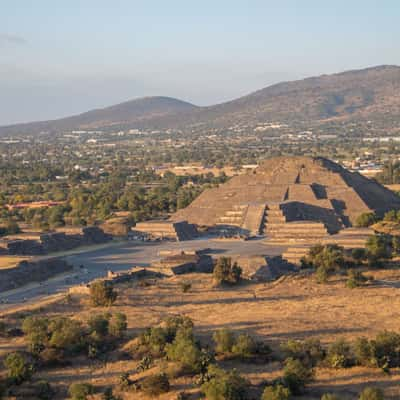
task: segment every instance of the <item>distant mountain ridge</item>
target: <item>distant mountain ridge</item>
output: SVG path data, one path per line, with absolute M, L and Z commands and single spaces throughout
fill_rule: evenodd
M 101 109 L 92 110 L 78 115 L 51 121 L 44 121 L 0 127 L 0 135 L 11 135 L 19 133 L 37 133 L 41 131 L 59 131 L 85 129 L 125 129 L 129 128 L 152 129 L 182 128 L 205 125 L 222 128 L 231 126 L 238 123 L 256 123 L 270 121 L 288 122 L 293 120 L 314 122 L 330 119 L 367 118 L 383 120 L 388 118 L 400 120 L 400 66 L 385 65 L 358 70 L 348 71 L 334 74 L 308 78 L 301 80 L 276 84 L 231 101 L 207 107 L 199 107 L 187 102 L 168 97 L 144 97 Z

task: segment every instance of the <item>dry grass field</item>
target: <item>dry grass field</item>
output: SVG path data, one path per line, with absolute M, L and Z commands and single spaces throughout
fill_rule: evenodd
M 131 283 L 118 286 L 119 296 L 116 304 L 109 310 L 125 312 L 128 318 L 128 337 L 135 337 L 143 328 L 158 324 L 165 316 L 181 314 L 189 317 L 194 321 L 196 334 L 203 344 L 212 344 L 211 335 L 215 330 L 225 327 L 238 333 L 246 332 L 270 344 L 276 352 L 279 347 L 279 343 L 288 339 L 319 338 L 325 345 L 339 338 L 351 340 L 361 336 L 372 337 L 384 329 L 400 332 L 400 270 L 387 270 L 373 272 L 375 280 L 373 285 L 362 288 L 347 289 L 342 278 L 335 278 L 327 284 L 317 284 L 312 276 L 297 276 L 282 278 L 274 283 L 250 283 L 227 289 L 212 288 L 212 276 L 204 274 L 193 274 L 156 280 L 148 286 Z M 355 399 L 363 387 L 370 385 L 383 388 L 388 399 L 400 399 L 400 370 L 394 369 L 389 376 L 378 369 L 359 367 L 344 369 L 317 368 L 316 380 L 299 399 L 320 399 L 323 393 L 332 392 L 344 399 Z M 57 399 L 67 398 L 67 388 L 73 382 L 89 382 L 99 388 L 116 384 L 121 373 L 128 372 L 132 378 L 138 378 L 135 369 L 138 362 L 131 359 L 122 358 L 119 349 L 110 355 L 106 362 L 77 359 L 71 366 L 39 371 L 36 376 L 47 380 L 59 389 Z M 258 398 L 261 390 L 258 385 L 264 381 L 279 376 L 283 365 L 278 361 L 262 364 L 241 363 L 236 361 L 224 361 L 222 366 L 237 369 L 250 380 L 253 386 L 254 398 Z M 63 300 L 47 305 L 43 304 L 37 312 L 53 315 L 65 314 L 85 321 L 95 313 L 100 313 L 110 309 L 90 307 L 87 298 L 74 297 L 69 305 Z M 160 396 L 161 400 L 176 400 L 177 392 L 184 391 L 192 394 L 191 398 L 196 399 L 201 395 L 192 378 L 183 377 L 172 380 L 171 392 Z M 23 338 L 0 339 L 0 357 L 4 357 L 6 353 L 24 346 Z M 168 371 L 170 366 L 161 361 L 152 369 L 142 374 L 149 374 L 159 369 Z M 145 399 L 144 395 L 140 393 L 124 393 L 122 399 Z M 193 288 L 187 293 L 182 293 L 179 284 L 183 281 L 190 281 Z M 21 308 L 16 315 L 7 315 L 7 320 L 16 322 L 22 313 Z
M 9 256 L 4 255 L 0 256 L 0 269 L 6 269 L 11 268 L 16 266 L 20 261 L 27 260 L 31 259 L 31 257 L 13 256 Z

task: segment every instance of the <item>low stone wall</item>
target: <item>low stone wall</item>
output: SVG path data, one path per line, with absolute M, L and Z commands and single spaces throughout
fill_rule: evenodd
M 84 227 L 81 234 L 76 234 L 68 235 L 63 232 L 57 232 L 42 234 L 39 240 L 34 240 L 30 239 L 26 240 L 15 240 L 5 243 L 5 247 L 9 255 L 42 255 L 54 252 L 69 250 L 86 245 L 106 243 L 107 241 L 112 240 L 112 236 L 105 233 L 98 227 Z
M 74 268 L 61 258 L 52 258 L 35 262 L 25 261 L 19 262 L 16 267 L 8 269 L 0 270 L 0 292 L 14 289 L 23 286 L 32 282 L 41 282 L 55 275 L 69 271 L 70 271 Z

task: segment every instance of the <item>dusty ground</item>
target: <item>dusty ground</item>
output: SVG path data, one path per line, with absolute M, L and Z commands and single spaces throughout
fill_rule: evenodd
M 121 311 L 127 314 L 129 323 L 129 337 L 137 334 L 142 328 L 156 324 L 167 315 L 184 314 L 193 319 L 196 333 L 203 343 L 211 343 L 211 335 L 217 329 L 226 327 L 237 332 L 247 332 L 268 342 L 276 349 L 279 343 L 289 338 L 302 339 L 312 337 L 318 338 L 324 343 L 329 343 L 340 337 L 352 340 L 360 336 L 371 337 L 384 329 L 400 331 L 399 306 L 400 270 L 374 271 L 375 282 L 373 286 L 353 290 L 345 288 L 343 279 L 337 279 L 326 285 L 318 285 L 311 277 L 288 277 L 274 283 L 244 284 L 239 287 L 227 289 L 216 289 L 211 287 L 210 275 L 195 274 L 159 280 L 149 287 L 139 287 L 135 284 L 121 286 L 119 299 L 111 311 Z M 394 370 L 391 375 L 384 375 L 380 370 L 357 367 L 343 370 L 317 368 L 317 380 L 301 399 L 320 399 L 322 393 L 335 392 L 345 399 L 355 399 L 365 385 L 381 386 L 389 399 L 398 399 L 400 395 L 400 370 Z M 47 379 L 61 389 L 57 398 L 66 398 L 66 389 L 71 382 L 88 381 L 99 387 L 115 384 L 123 371 L 133 373 L 138 362 L 131 360 L 121 360 L 102 363 L 77 360 L 76 364 L 69 367 L 40 372 L 36 375 Z M 105 310 L 91 308 L 85 299 L 75 298 L 73 304 L 69 305 L 62 301 L 41 305 L 40 312 L 55 314 L 66 314 L 85 319 L 96 312 L 100 313 Z M 255 386 L 266 379 L 277 377 L 281 372 L 281 365 L 277 362 L 262 365 L 246 364 L 231 361 L 224 364 L 229 367 L 238 368 Z M 159 399 L 175 399 L 177 392 L 184 390 L 196 394 L 193 398 L 197 398 L 198 392 L 190 378 L 180 378 L 173 381 L 172 391 Z M 10 340 L 0 339 L 0 357 L 11 350 L 23 346 L 23 338 Z M 183 280 L 192 282 L 192 291 L 182 294 L 178 284 Z M 123 397 L 127 399 L 141 399 L 141 394 L 133 393 Z M 161 365 L 161 369 L 167 369 L 168 365 Z
M 16 256 L 6 256 L 2 255 L 1 257 L 0 255 L 0 269 L 6 269 L 11 268 L 16 266 L 20 261 L 27 260 L 31 259 L 31 257 Z

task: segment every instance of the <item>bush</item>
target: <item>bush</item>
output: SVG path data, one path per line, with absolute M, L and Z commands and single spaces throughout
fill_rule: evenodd
M 316 276 L 318 283 L 324 283 L 327 281 L 330 274 L 343 268 L 346 264 L 344 256 L 344 252 L 343 248 L 336 245 L 321 245 L 319 244 L 312 247 L 309 251 L 308 255 L 304 258 L 303 262 L 305 266 L 312 267 L 316 269 Z
M 28 317 L 24 319 L 22 325 L 22 329 L 24 333 L 27 337 L 29 343 L 30 349 L 33 353 L 37 353 L 43 350 L 48 343 L 50 335 L 48 330 L 49 322 L 48 318 L 36 317 Z
M 354 260 L 359 263 L 365 260 L 367 256 L 367 253 L 365 249 L 361 248 L 354 248 L 356 249 L 352 249 L 351 255 Z
M 314 370 L 304 365 L 298 360 L 292 358 L 288 358 L 285 362 L 283 382 L 289 389 L 291 393 L 295 395 L 300 394 L 304 391 L 305 386 L 309 383 L 313 381 L 314 377 Z
M 186 293 L 190 291 L 192 287 L 192 284 L 189 282 L 180 282 L 179 286 L 180 286 L 182 292 L 185 293 Z
M 172 343 L 166 345 L 166 353 L 169 360 L 177 362 L 180 364 L 185 372 L 192 373 L 200 372 L 201 366 L 201 351 L 197 344 L 194 342 L 194 338 L 192 332 L 187 330 L 183 328 L 178 331 L 174 340 Z
M 324 394 L 321 398 L 321 400 L 340 400 L 340 399 L 337 395 L 328 393 L 326 394 Z
M 85 339 L 84 330 L 80 322 L 69 318 L 63 317 L 58 317 L 53 319 L 49 323 L 48 330 L 50 333 L 50 339 L 48 343 L 50 347 L 53 347 L 57 349 L 64 350 L 68 354 L 73 354 L 82 350 L 85 346 Z
M 281 345 L 281 349 L 283 352 L 286 358 L 291 358 L 299 360 L 304 365 L 311 368 L 316 366 L 319 362 L 323 360 L 325 356 L 325 352 L 321 345 L 320 341 L 316 339 L 308 339 L 304 341 L 289 340 L 284 344 Z
M 215 343 L 215 350 L 217 353 L 224 354 L 230 353 L 232 352 L 232 348 L 235 342 L 235 337 L 232 331 L 224 328 L 223 329 L 217 330 L 213 335 L 213 339 Z
M 369 388 L 365 388 L 361 393 L 359 397 L 359 400 L 384 400 L 384 396 L 382 390 L 380 389 L 368 387 Z
M 220 257 L 217 262 L 215 266 L 213 271 L 213 275 L 214 281 L 216 285 L 223 285 L 227 284 L 230 285 L 237 284 L 241 278 L 242 270 L 235 261 L 232 265 L 232 261 L 231 258 L 225 257 Z
M 378 221 L 378 220 L 377 216 L 373 213 L 369 212 L 371 213 L 363 213 L 359 215 L 356 219 L 355 224 L 356 227 L 368 227 L 372 225 Z
M 127 318 L 125 314 L 119 312 L 113 315 L 112 315 L 111 319 L 109 322 L 109 333 L 113 336 L 117 338 L 122 338 L 124 335 L 127 329 Z
M 240 334 L 237 338 L 232 348 L 232 354 L 238 357 L 245 358 L 253 356 L 256 352 L 257 345 L 253 338 L 247 334 Z
M 20 384 L 26 380 L 30 379 L 34 371 L 33 365 L 22 352 L 14 352 L 9 354 L 8 354 L 4 361 L 4 365 L 7 370 L 7 374 L 10 379 L 16 384 Z
M 213 365 L 209 368 L 208 372 L 210 379 L 201 386 L 201 389 L 204 393 L 207 400 L 245 400 L 248 386 L 248 382 L 235 370 L 227 372 Z
M 142 389 L 147 395 L 152 396 L 159 396 L 160 394 L 168 392 L 170 389 L 170 384 L 168 378 L 166 374 L 158 374 L 152 375 L 144 378 L 141 384 Z
M 7 332 L 7 327 L 5 322 L 1 320 L 0 321 L 0 336 L 2 336 L 2 337 L 6 336 Z
M 352 269 L 348 269 L 348 278 L 346 282 L 346 286 L 351 289 L 362 286 L 368 281 L 368 278 L 361 273 L 363 272 Z
M 392 368 L 400 366 L 400 334 L 393 332 L 387 331 L 383 331 L 377 335 L 375 339 L 372 343 L 374 347 L 375 356 L 379 367 L 386 368 Z
M 110 316 L 109 315 L 105 315 L 99 314 L 101 315 L 94 315 L 88 320 L 89 330 L 90 334 L 95 338 L 101 339 L 108 335 L 109 331 L 109 320 Z
M 353 362 L 351 351 L 351 346 L 347 342 L 342 339 L 339 339 L 328 347 L 326 359 L 328 365 L 333 368 L 346 368 L 352 366 Z
M 355 362 L 358 365 L 369 367 L 375 367 L 379 364 L 376 358 L 376 348 L 375 344 L 367 339 L 362 337 L 363 338 L 357 338 L 352 347 L 354 356 Z
M 369 237 L 366 243 L 366 247 L 367 253 L 369 260 L 373 263 L 377 261 L 386 260 L 392 258 L 391 245 L 390 241 L 387 236 L 381 235 L 376 235 Z
M 117 292 L 113 288 L 111 284 L 105 281 L 94 281 L 90 286 L 90 295 L 91 301 L 94 306 L 112 306 L 117 298 Z
M 271 386 L 267 386 L 264 390 L 262 395 L 261 400 L 289 400 L 290 396 L 290 390 L 282 385 L 278 384 L 279 385 Z
M 91 384 L 85 383 L 75 383 L 70 385 L 69 390 L 69 394 L 72 400 L 86 400 L 89 395 L 94 393 L 94 388 Z
M 41 400 L 49 400 L 53 399 L 55 392 L 51 386 L 47 381 L 43 380 L 40 380 L 35 386 L 35 390 L 37 398 Z

